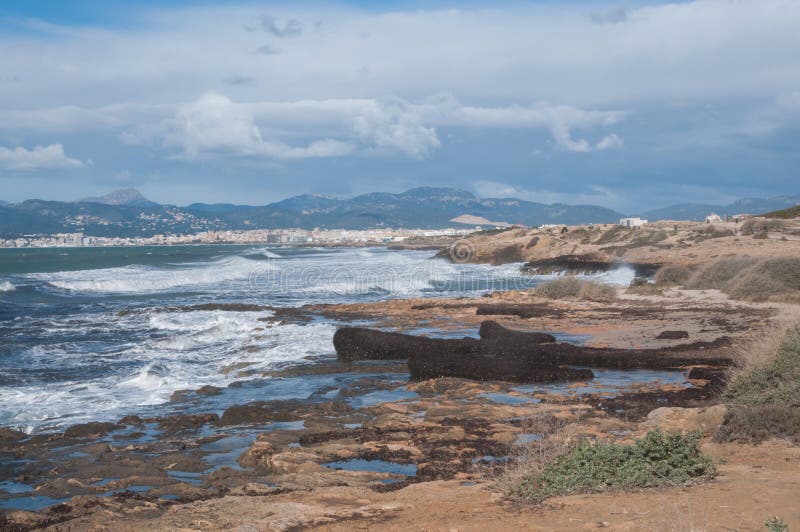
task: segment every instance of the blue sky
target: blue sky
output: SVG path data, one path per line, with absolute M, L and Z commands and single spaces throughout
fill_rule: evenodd
M 800 3 L 792 0 L 663 2 L 316 2 L 80 1 L 0 3 L 0 200 L 71 199 L 134 186 L 156 201 L 184 204 L 200 201 L 263 204 L 294 194 L 316 192 L 344 196 L 373 191 L 399 191 L 418 185 L 456 186 L 486 197 L 514 196 L 541 202 L 597 203 L 630 213 L 684 201 L 723 203 L 745 196 L 797 195 L 800 131 Z

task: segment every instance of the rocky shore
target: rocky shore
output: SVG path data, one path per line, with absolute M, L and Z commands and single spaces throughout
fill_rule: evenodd
M 646 298 L 621 292 L 613 302 L 544 300 L 525 292 L 500 292 L 480 299 L 391 300 L 375 303 L 302 307 L 280 316 L 300 324 L 319 317 L 368 325 L 363 329 L 343 327 L 334 342 L 341 357 L 322 357 L 306 365 L 279 369 L 260 376 L 292 389 L 306 387 L 294 398 L 248 401 L 218 410 L 146 419 L 128 416 L 115 423 L 91 423 L 70 427 L 64 433 L 30 436 L 5 429 L 0 436 L 2 488 L 33 503 L 31 509 L 5 512 L 0 529 L 50 528 L 54 530 L 212 529 L 245 526 L 268 530 L 359 526 L 442 529 L 455 523 L 479 528 L 484 520 L 473 509 L 492 515 L 507 528 L 569 528 L 570 499 L 535 510 L 503 506 L 493 493 L 492 474 L 512 456 L 567 424 L 581 437 L 625 442 L 653 427 L 681 430 L 699 428 L 713 435 L 725 412 L 718 395 L 733 348 L 751 330 L 785 314 L 787 306 L 741 303 L 684 290 Z M 559 378 L 489 378 L 452 372 L 464 366 L 450 362 L 447 371 L 425 372 L 415 366 L 438 352 L 457 356 L 464 347 L 471 352 L 500 352 L 522 361 L 534 351 L 544 357 L 531 371 L 564 369 Z M 692 488 L 693 497 L 714 497 L 721 489 L 744 494 L 743 484 L 768 492 L 776 505 L 786 500 L 790 472 L 800 468 L 796 447 L 778 447 L 773 455 L 755 449 L 746 456 L 776 467 L 777 456 L 787 458 L 777 484 L 763 487 L 757 478 L 740 478 L 736 465 L 743 455 L 734 446 L 708 443 L 707 447 L 730 462 L 733 472 L 711 488 Z M 666 513 L 621 518 L 598 509 L 604 496 L 581 496 L 583 526 L 596 526 L 600 515 L 604 523 L 665 523 Z M 246 391 L 247 380 L 225 389 L 207 388 L 175 394 L 172 400 L 185 402 Z M 615 499 L 621 505 L 644 509 L 649 495 L 637 494 Z M 452 510 L 420 514 L 412 510 L 421 500 Z M 686 503 L 669 494 L 676 512 Z M 567 375 L 576 364 L 590 366 Z
M 440 251 L 439 257 L 457 262 L 482 263 L 497 265 L 509 263 L 525 263 L 523 270 L 531 273 L 544 274 L 556 272 L 590 273 L 606 271 L 624 264 L 634 268 L 638 275 L 646 275 L 665 265 L 699 265 L 721 257 L 743 254 L 756 257 L 800 256 L 800 224 L 797 220 L 779 221 L 757 218 L 745 223 L 723 222 L 712 224 L 672 221 L 657 222 L 633 229 L 611 224 L 586 226 L 562 226 L 539 229 L 513 228 L 499 232 L 478 233 L 461 240 Z

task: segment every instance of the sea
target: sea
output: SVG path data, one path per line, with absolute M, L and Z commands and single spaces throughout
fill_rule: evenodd
M 69 425 L 90 421 L 115 421 L 126 415 L 156 416 L 180 411 L 181 406 L 170 399 L 177 390 L 195 390 L 207 385 L 225 388 L 237 381 L 250 399 L 269 400 L 287 392 L 263 373 L 297 364 L 310 364 L 335 356 L 331 339 L 339 323 L 318 316 L 306 322 L 270 318 L 277 308 L 416 297 L 478 297 L 491 291 L 530 288 L 553 276 L 520 275 L 520 263 L 497 266 L 456 263 L 433 257 L 433 251 L 401 251 L 382 248 L 330 248 L 218 245 L 130 247 L 21 249 L 0 249 L 0 424 L 33 434 L 60 431 Z M 594 277 L 612 284 L 628 285 L 635 272 L 623 267 Z M 225 401 L 242 401 L 242 395 L 228 394 L 208 399 L 218 411 L 225 408 Z M 204 411 L 209 405 L 195 404 L 191 407 Z M 235 304 L 260 306 L 255 311 Z

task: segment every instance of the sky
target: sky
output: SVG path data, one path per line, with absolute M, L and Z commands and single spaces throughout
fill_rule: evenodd
M 19 201 L 30 198 L 70 200 L 132 186 L 154 201 L 183 205 L 198 202 L 265 204 L 296 194 L 318 193 L 344 197 L 375 191 L 399 192 L 417 186 L 454 186 L 484 197 L 516 197 L 537 202 L 593 203 L 632 213 L 680 202 L 728 203 L 738 198 L 800 195 L 800 2 L 793 0 L 708 0 L 677 2 L 486 1 L 446 2 L 398 1 L 305 2 L 44 0 L 0 2 L 0 200 Z

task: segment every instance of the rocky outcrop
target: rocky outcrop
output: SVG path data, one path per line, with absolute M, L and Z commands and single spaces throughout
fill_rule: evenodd
M 591 370 L 565 367 L 549 364 L 544 364 L 539 360 L 524 356 L 522 352 L 510 353 L 497 352 L 486 346 L 480 346 L 484 348 L 468 356 L 453 356 L 453 353 L 438 350 L 421 355 L 415 354 L 409 358 L 409 367 L 412 380 L 423 380 L 444 377 L 456 377 L 482 381 L 499 380 L 513 382 L 559 382 L 589 380 L 595 376 Z
M 658 349 L 625 349 L 588 347 L 556 342 L 552 335 L 509 330 L 493 322 L 483 322 L 480 331 L 480 338 L 439 339 L 361 328 L 348 327 L 338 330 L 334 337 L 334 345 L 340 360 L 346 361 L 372 359 L 407 359 L 412 380 L 442 377 L 456 377 L 480 380 L 504 380 L 518 382 L 564 381 L 591 378 L 591 370 L 576 370 L 571 366 L 584 366 L 623 369 L 647 368 L 660 369 L 700 365 L 727 366 L 732 364 L 730 357 L 710 355 L 706 350 L 724 346 L 727 342 L 723 339 L 713 342 L 697 343 Z
M 687 331 L 677 330 L 664 330 L 656 337 L 657 339 L 668 340 L 681 339 L 685 339 L 689 338 L 689 334 Z
M 517 331 L 506 328 L 493 321 L 485 321 L 481 323 L 479 330 L 479 335 L 482 340 L 500 340 L 508 342 L 518 342 L 524 344 L 531 344 L 552 343 L 556 341 L 555 336 L 545 333 Z
M 557 257 L 534 260 L 525 263 L 522 267 L 522 273 L 541 275 L 565 273 L 572 274 L 590 274 L 601 273 L 617 269 L 624 265 L 634 268 L 637 276 L 649 277 L 653 275 L 660 265 L 643 263 L 624 263 L 602 254 L 588 254 L 584 255 L 562 255 Z

